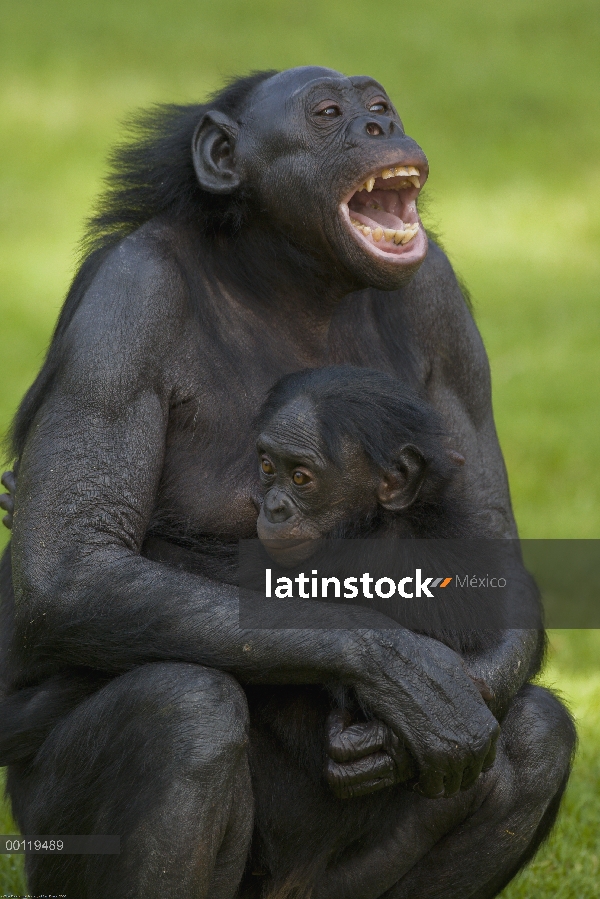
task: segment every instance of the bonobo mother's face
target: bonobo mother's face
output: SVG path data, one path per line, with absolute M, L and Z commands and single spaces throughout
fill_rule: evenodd
M 319 256 L 341 265 L 358 286 L 373 286 L 382 289 L 398 288 L 414 273 L 426 255 L 427 241 L 416 207 L 416 199 L 428 175 L 427 159 L 418 145 L 404 133 L 402 122 L 382 86 L 367 76 L 346 77 L 329 69 L 308 67 L 281 72 L 260 84 L 250 99 L 240 131 L 238 149 L 244 179 L 256 201 L 256 207 L 271 223 Z

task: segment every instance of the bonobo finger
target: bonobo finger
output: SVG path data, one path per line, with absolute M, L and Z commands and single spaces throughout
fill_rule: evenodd
M 10 493 L 14 494 L 16 491 L 16 480 L 14 474 L 12 470 L 8 470 L 3 473 L 1 479 L 0 477 L 0 482 Z
M 340 799 L 349 799 L 370 794 L 390 786 L 394 786 L 396 781 L 393 775 L 388 775 L 382 778 L 365 781 L 359 784 L 335 785 L 330 785 L 335 796 Z
M 492 767 L 493 761 L 495 757 L 495 750 L 494 748 L 491 762 L 488 765 L 487 761 L 489 754 L 487 754 L 483 763 L 479 761 L 467 767 L 463 773 L 463 776 L 461 786 L 461 790 L 467 790 L 473 785 L 480 775 L 482 773 Z
M 341 764 L 328 760 L 325 772 L 326 779 L 331 789 L 338 798 L 349 798 L 353 796 L 365 794 L 395 784 L 397 780 L 395 773 L 393 760 L 385 753 L 379 753 L 349 764 Z
M 386 752 L 372 754 L 352 763 L 341 764 L 330 759 L 326 762 L 325 775 L 328 783 L 358 783 L 369 780 L 383 777 L 394 772 L 395 767 L 392 759 Z
M 497 740 L 493 740 L 490 748 L 485 758 L 482 768 L 483 772 L 487 771 L 492 768 L 493 764 L 494 764 L 497 752 Z
M 464 791 L 470 788 L 475 782 L 481 772 L 481 765 L 478 763 L 473 763 L 464 768 L 462 775 L 462 779 L 460 787 L 461 791 Z
M 492 747 L 495 746 L 496 740 L 495 738 L 490 741 L 486 752 L 485 750 L 464 769 L 461 787 L 462 790 L 469 789 L 475 782 L 483 770 L 484 763 L 488 757 Z
M 474 676 L 470 674 L 470 678 L 479 691 L 483 699 L 487 703 L 491 702 L 495 699 L 495 695 L 493 691 L 487 684 L 483 679 Z
M 388 740 L 388 729 L 380 721 L 360 722 L 351 725 L 343 726 L 346 719 L 342 719 L 337 712 L 330 714 L 327 724 L 327 752 L 331 759 L 338 762 L 346 762 L 356 760 L 384 749 Z
M 4 509 L 7 513 L 2 520 L 3 523 L 9 530 L 12 529 L 14 506 L 14 501 L 12 496 L 8 494 L 0 494 L 0 508 Z
M 444 775 L 440 771 L 433 769 L 425 769 L 421 774 L 419 780 L 415 785 L 414 789 L 425 797 L 434 799 L 441 798 L 445 795 Z
M 460 791 L 463 777 L 463 771 L 459 769 L 459 770 L 449 773 L 444 779 L 444 794 L 445 798 L 450 798 L 455 795 Z

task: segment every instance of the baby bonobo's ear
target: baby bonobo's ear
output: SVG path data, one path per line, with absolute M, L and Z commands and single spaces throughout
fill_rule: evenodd
M 410 445 L 405 445 L 396 458 L 394 466 L 383 472 L 377 490 L 377 496 L 379 503 L 383 508 L 396 512 L 407 508 L 414 503 L 424 482 L 427 466 L 427 462 L 417 447 Z

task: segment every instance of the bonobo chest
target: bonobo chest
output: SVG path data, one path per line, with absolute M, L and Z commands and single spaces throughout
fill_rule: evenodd
M 388 348 L 374 323 L 367 296 L 353 295 L 342 307 L 331 323 L 327 343 L 322 354 L 309 359 L 290 342 L 285 341 L 285 352 L 269 352 L 268 341 L 251 339 L 238 346 L 231 339 L 221 359 L 205 355 L 202 340 L 186 375 L 189 380 L 170 409 L 163 473 L 156 500 L 155 518 L 165 524 L 171 533 L 206 534 L 237 539 L 255 536 L 261 494 L 256 447 L 255 420 L 270 389 L 282 375 L 303 369 L 343 363 L 378 369 L 400 377 L 413 389 L 422 389 L 425 376 L 425 365 L 418 346 L 391 359 Z
M 171 410 L 162 478 L 156 501 L 156 517 L 167 524 L 169 532 L 196 535 L 208 534 L 223 537 L 239 538 L 255 536 L 258 510 L 259 484 L 253 423 L 263 398 L 245 391 L 238 394 L 215 390 L 206 395 L 199 391 L 195 397 Z

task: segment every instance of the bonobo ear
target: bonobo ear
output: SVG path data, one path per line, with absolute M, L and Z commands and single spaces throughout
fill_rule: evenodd
M 380 505 L 391 511 L 397 512 L 409 507 L 416 499 L 424 481 L 427 466 L 427 462 L 416 446 L 406 444 L 398 455 L 394 467 L 384 472 L 377 488 L 377 497 Z
M 216 110 L 212 110 L 204 114 L 195 130 L 192 141 L 192 152 L 194 167 L 200 186 L 205 190 L 213 193 L 222 194 L 230 193 L 238 187 L 241 179 L 236 169 L 234 155 L 238 133 L 238 126 L 227 115 Z

